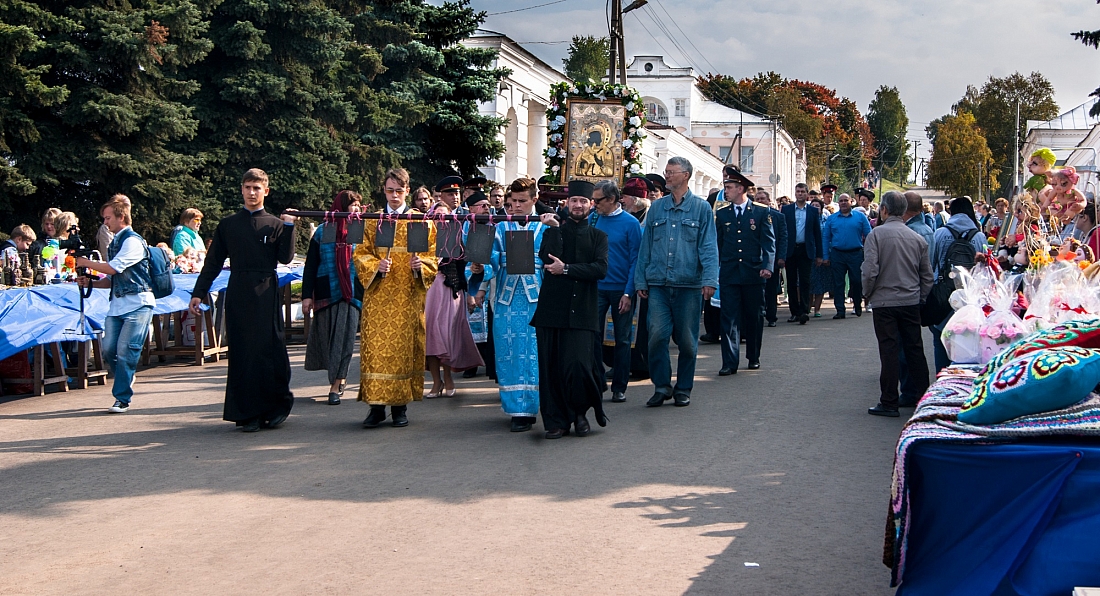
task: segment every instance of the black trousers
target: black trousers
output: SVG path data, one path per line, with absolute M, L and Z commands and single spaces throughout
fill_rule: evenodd
M 777 268 L 771 277 L 764 283 L 764 318 L 769 322 L 776 322 L 778 317 L 777 308 L 778 310 L 778 299 L 781 277 L 780 273 Z
M 608 389 L 595 350 L 598 334 L 589 330 L 536 327 L 539 369 L 539 403 L 545 429 L 569 429 L 579 416 L 585 415 L 589 409 L 595 409 L 596 420 L 602 427 L 607 423 L 602 408 L 602 394 Z
M 792 316 L 797 317 L 810 313 L 810 278 L 813 259 L 807 252 L 805 244 L 796 244 L 793 252 L 786 261 L 785 267 L 787 274 L 787 292 L 790 311 Z
M 706 335 L 716 338 L 722 337 L 721 309 L 712 305 L 709 300 L 704 302 L 703 317 L 704 328 Z
M 487 376 L 492 380 L 496 380 L 495 357 L 495 350 L 493 340 L 493 313 L 491 305 L 487 305 L 486 311 L 487 321 L 487 341 L 475 344 L 485 364 L 486 372 Z
M 631 351 L 631 362 L 630 369 L 632 373 L 641 378 L 649 378 L 648 357 L 648 299 L 644 298 L 638 297 L 638 327 L 636 333 L 634 348 Z
M 889 408 L 898 408 L 899 369 L 899 353 L 904 353 L 907 368 L 908 380 L 917 395 L 923 395 L 929 386 L 929 372 L 922 342 L 919 305 L 900 307 L 876 307 L 873 311 L 873 321 L 879 349 L 880 363 L 880 403 Z
M 737 370 L 740 358 L 740 340 L 743 336 L 746 340 L 746 355 L 749 362 L 758 362 L 760 357 L 760 341 L 761 337 L 760 324 L 762 319 L 765 284 L 721 284 L 721 315 L 723 336 L 722 345 L 722 367 Z

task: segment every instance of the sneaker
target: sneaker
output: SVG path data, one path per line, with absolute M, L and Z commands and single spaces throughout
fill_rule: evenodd
M 108 410 L 109 413 L 124 413 L 128 411 L 129 405 L 128 403 L 117 400 L 113 404 Z

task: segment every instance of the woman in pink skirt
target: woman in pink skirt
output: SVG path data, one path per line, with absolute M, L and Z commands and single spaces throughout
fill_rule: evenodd
M 433 385 L 426 397 L 430 398 L 455 396 L 455 389 L 451 371 L 462 371 L 484 365 L 472 335 L 467 319 L 466 292 L 467 288 L 466 263 L 463 259 L 440 259 L 437 276 L 427 292 L 425 310 L 427 367 L 432 376 Z M 461 191 L 462 179 L 454 175 L 443 179 L 435 186 L 440 195 L 440 203 L 438 210 L 452 211 L 457 210 L 458 196 Z M 488 200 L 483 193 L 478 192 L 467 199 L 467 206 L 483 201 L 488 205 Z M 452 221 L 449 225 L 462 225 Z

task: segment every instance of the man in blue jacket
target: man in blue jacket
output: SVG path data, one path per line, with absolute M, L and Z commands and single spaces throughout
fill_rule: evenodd
M 716 217 L 716 233 L 720 262 L 722 342 L 722 366 L 719 376 L 736 374 L 740 357 L 740 337 L 745 336 L 749 370 L 760 368 L 759 326 L 762 320 L 765 282 L 771 277 L 775 266 L 775 239 L 769 208 L 748 202 L 745 192 L 751 181 L 735 170 L 724 172 L 724 195 L 731 205 L 718 211 Z
M 791 313 L 788 323 L 798 321 L 802 325 L 808 323 L 810 308 L 810 277 L 812 264 L 821 265 L 823 252 L 820 222 L 820 214 L 818 209 L 807 203 L 809 195 L 808 186 L 802 182 L 795 186 L 795 203 L 783 206 L 782 211 L 786 220 L 788 243 L 785 254 L 785 265 L 787 276 L 787 285 L 788 301 Z
M 647 214 L 635 271 L 635 287 L 639 296 L 649 300 L 648 325 L 649 372 L 656 391 L 646 405 L 650 407 L 661 406 L 667 399 L 675 399 L 675 406 L 688 406 L 694 378 L 702 302 L 712 297 L 718 284 L 718 255 L 713 211 L 705 200 L 693 194 L 689 189 L 693 169 L 690 161 L 681 157 L 671 157 L 666 164 L 664 176 L 669 194 L 653 202 Z M 670 338 L 677 343 L 678 353 L 676 384 L 672 384 L 668 343 Z

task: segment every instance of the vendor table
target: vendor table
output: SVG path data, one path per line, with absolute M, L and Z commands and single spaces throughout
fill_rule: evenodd
M 958 408 L 968 396 L 976 370 L 959 368 L 946 370 L 928 392 L 899 439 L 884 561 L 893 568 L 893 585 L 899 585 L 898 595 L 1069 595 L 1076 586 L 1100 585 L 1100 436 L 1100 395 L 1092 394 L 1088 400 L 1066 409 L 982 428 L 957 422 Z

